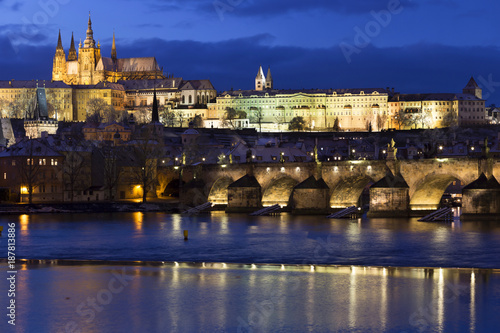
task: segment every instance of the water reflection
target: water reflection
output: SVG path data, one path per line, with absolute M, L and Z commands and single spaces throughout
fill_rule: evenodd
M 134 212 L 133 215 L 134 226 L 136 231 L 142 231 L 143 225 L 143 218 L 144 214 L 141 212 Z
M 25 236 L 29 234 L 28 230 L 30 218 L 30 216 L 26 214 L 19 216 L 19 221 L 21 233 L 21 235 Z
M 414 266 L 500 268 L 500 223 L 487 222 L 481 223 L 465 222 L 458 228 L 449 223 L 423 223 L 413 219 L 381 219 L 337 220 L 314 216 L 292 216 L 284 214 L 278 217 L 250 217 L 246 215 L 229 215 L 217 213 L 210 215 L 191 217 L 158 213 L 121 213 L 117 214 L 54 214 L 11 216 L 0 216 L 0 223 L 5 226 L 10 222 L 18 222 L 20 246 L 17 255 L 22 258 L 121 260 L 172 260 L 203 262 L 214 261 L 261 263 L 270 262 L 291 263 L 375 265 L 382 266 Z M 189 230 L 189 242 L 183 242 L 182 230 Z
M 26 332 L 63 331 L 68 322 L 75 321 L 83 332 L 122 332 L 199 331 L 200 327 L 205 331 L 285 331 L 289 332 L 318 331 L 425 331 L 444 332 L 495 331 L 500 304 L 496 298 L 500 289 L 500 271 L 489 270 L 386 268 L 382 267 L 316 266 L 314 272 L 310 272 L 310 266 L 280 265 L 248 265 L 213 263 L 199 264 L 187 263 L 133 266 L 83 265 L 65 263 L 62 267 L 48 262 L 23 263 L 28 268 L 19 278 L 18 300 L 23 320 L 19 322 L 19 329 Z M 102 311 L 96 312 L 95 320 L 87 321 L 76 312 L 77 306 L 91 297 L 97 297 L 109 288 L 109 284 L 123 269 L 130 278 L 123 289 L 102 306 Z M 7 283 L 1 279 L 0 288 L 5 289 Z M 3 262 L 0 269 L 6 268 Z

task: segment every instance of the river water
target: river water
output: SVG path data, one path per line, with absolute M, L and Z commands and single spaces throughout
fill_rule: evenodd
M 283 215 L 276 217 L 250 217 L 246 215 L 229 215 L 218 213 L 204 216 L 188 217 L 158 213 L 138 213 L 101 214 L 69 214 L 8 216 L 0 217 L 0 225 L 6 226 L 10 220 L 18 223 L 17 237 L 19 258 L 41 259 L 71 259 L 212 262 L 300 264 L 323 264 L 416 267 L 500 268 L 500 223 L 495 222 L 431 223 L 419 222 L 415 219 L 382 219 L 332 220 L 323 217 Z M 189 231 L 189 241 L 184 241 L 183 230 Z
M 0 216 L 0 224 L 6 229 L 8 222 L 16 222 L 17 257 L 43 260 L 17 262 L 16 298 L 17 308 L 16 326 L 9 325 L 4 314 L 0 326 L 0 332 L 399 332 L 493 332 L 497 330 L 500 302 L 500 224 L 485 222 L 422 223 L 414 219 L 383 219 L 331 220 L 321 217 L 283 215 L 275 217 L 253 217 L 215 213 L 206 216 L 188 217 L 158 213 L 121 213 L 117 214 L 77 214 Z M 2 309 L 7 306 L 7 281 L 2 277 L 0 283 Z M 4 258 L 6 244 L 6 233 L 0 241 Z M 189 230 L 189 241 L 183 239 L 183 230 Z M 7 276 L 7 265 L 3 262 L 0 269 Z M 96 260 L 90 263 L 79 260 Z

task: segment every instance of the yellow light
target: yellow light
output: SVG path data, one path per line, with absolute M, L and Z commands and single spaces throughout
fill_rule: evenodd
M 225 165 L 221 165 L 222 168 L 226 168 L 228 166 L 224 164 Z
M 28 188 L 26 187 L 21 187 L 21 193 L 24 194 L 28 194 Z
M 141 185 L 137 185 L 136 184 L 135 189 L 140 189 L 141 187 Z
M 174 166 L 174 169 L 177 170 L 180 168 L 178 166 Z

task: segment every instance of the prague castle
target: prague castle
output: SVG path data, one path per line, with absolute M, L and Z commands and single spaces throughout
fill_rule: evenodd
M 60 30 L 54 58 L 51 81 L 0 81 L 0 117 L 26 118 L 27 107 L 35 97 L 38 88 L 45 88 L 49 117 L 55 120 L 86 121 L 89 101 L 100 99 L 116 110 L 132 113 L 150 108 L 155 95 L 159 105 L 169 112 L 168 117 L 180 119 L 180 125 L 185 125 L 196 116 L 201 116 L 205 127 L 225 127 L 227 109 L 233 109 L 246 117 L 237 121 L 237 127 L 253 127 L 268 131 L 286 130 L 295 117 L 302 117 L 308 128 L 316 130 L 332 129 L 349 130 L 372 130 L 446 127 L 454 124 L 463 125 L 479 125 L 487 123 L 484 100 L 480 88 L 472 77 L 461 93 L 400 94 L 388 88 L 276 90 L 270 66 L 265 76 L 262 66 L 258 69 L 254 90 L 229 90 L 218 95 L 210 80 L 185 80 L 171 76 L 166 77 L 154 57 L 132 58 L 118 58 L 114 32 L 110 57 L 102 56 L 100 43 L 95 41 L 90 15 L 85 39 L 76 50 L 73 34 L 68 54 L 64 51 Z
M 159 105 L 171 110 L 175 108 L 187 124 L 197 114 L 203 115 L 207 104 L 215 100 L 217 92 L 209 80 L 183 80 L 183 78 L 165 77 L 161 68 L 154 57 L 136 58 L 118 58 L 114 34 L 111 54 L 110 58 L 102 56 L 100 44 L 95 42 L 90 16 L 85 41 L 79 45 L 77 54 L 73 35 L 67 57 L 62 44 L 61 31 L 59 35 L 53 63 L 52 81 L 38 80 L 26 81 L 16 80 L 0 81 L 0 117 L 26 118 L 27 106 L 35 99 L 37 88 L 46 88 L 49 114 L 53 119 L 71 121 L 86 121 L 88 101 L 99 99 L 119 111 L 127 110 L 130 114 L 140 109 L 151 107 L 155 89 Z
M 88 27 L 84 43 L 79 44 L 78 55 L 75 47 L 74 36 L 72 35 L 71 43 L 67 58 L 62 44 L 61 33 L 59 32 L 58 42 L 53 63 L 52 81 L 62 81 L 67 84 L 72 85 L 94 85 L 104 81 L 111 82 L 116 82 L 120 80 L 145 79 L 164 78 L 163 74 L 154 57 L 138 58 L 127 58 L 119 59 L 117 56 L 116 43 L 114 34 L 111 54 L 110 58 L 102 56 L 100 43 L 96 43 L 93 35 L 92 22 L 89 15 Z

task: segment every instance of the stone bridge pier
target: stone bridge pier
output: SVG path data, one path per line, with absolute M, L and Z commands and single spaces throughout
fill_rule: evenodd
M 464 159 L 425 159 L 421 160 L 388 161 L 384 160 L 355 160 L 334 162 L 286 163 L 262 163 L 184 166 L 182 172 L 183 183 L 181 193 L 181 201 L 192 206 L 209 201 L 215 204 L 236 208 L 256 209 L 277 204 L 297 212 L 314 212 L 323 213 L 359 204 L 363 191 L 370 191 L 370 210 L 380 216 L 408 215 L 413 212 L 434 210 L 438 208 L 444 191 L 453 181 L 459 181 L 465 185 L 472 183 L 483 173 L 490 176 L 500 173 L 500 166 L 496 160 Z M 242 193 L 259 193 L 260 200 L 249 200 L 247 208 Z M 250 188 L 259 188 L 258 192 L 248 192 Z M 238 181 L 249 175 L 255 178 Z M 228 196 L 228 189 L 232 183 L 231 190 L 232 195 Z M 237 202 L 230 199 L 240 197 Z

